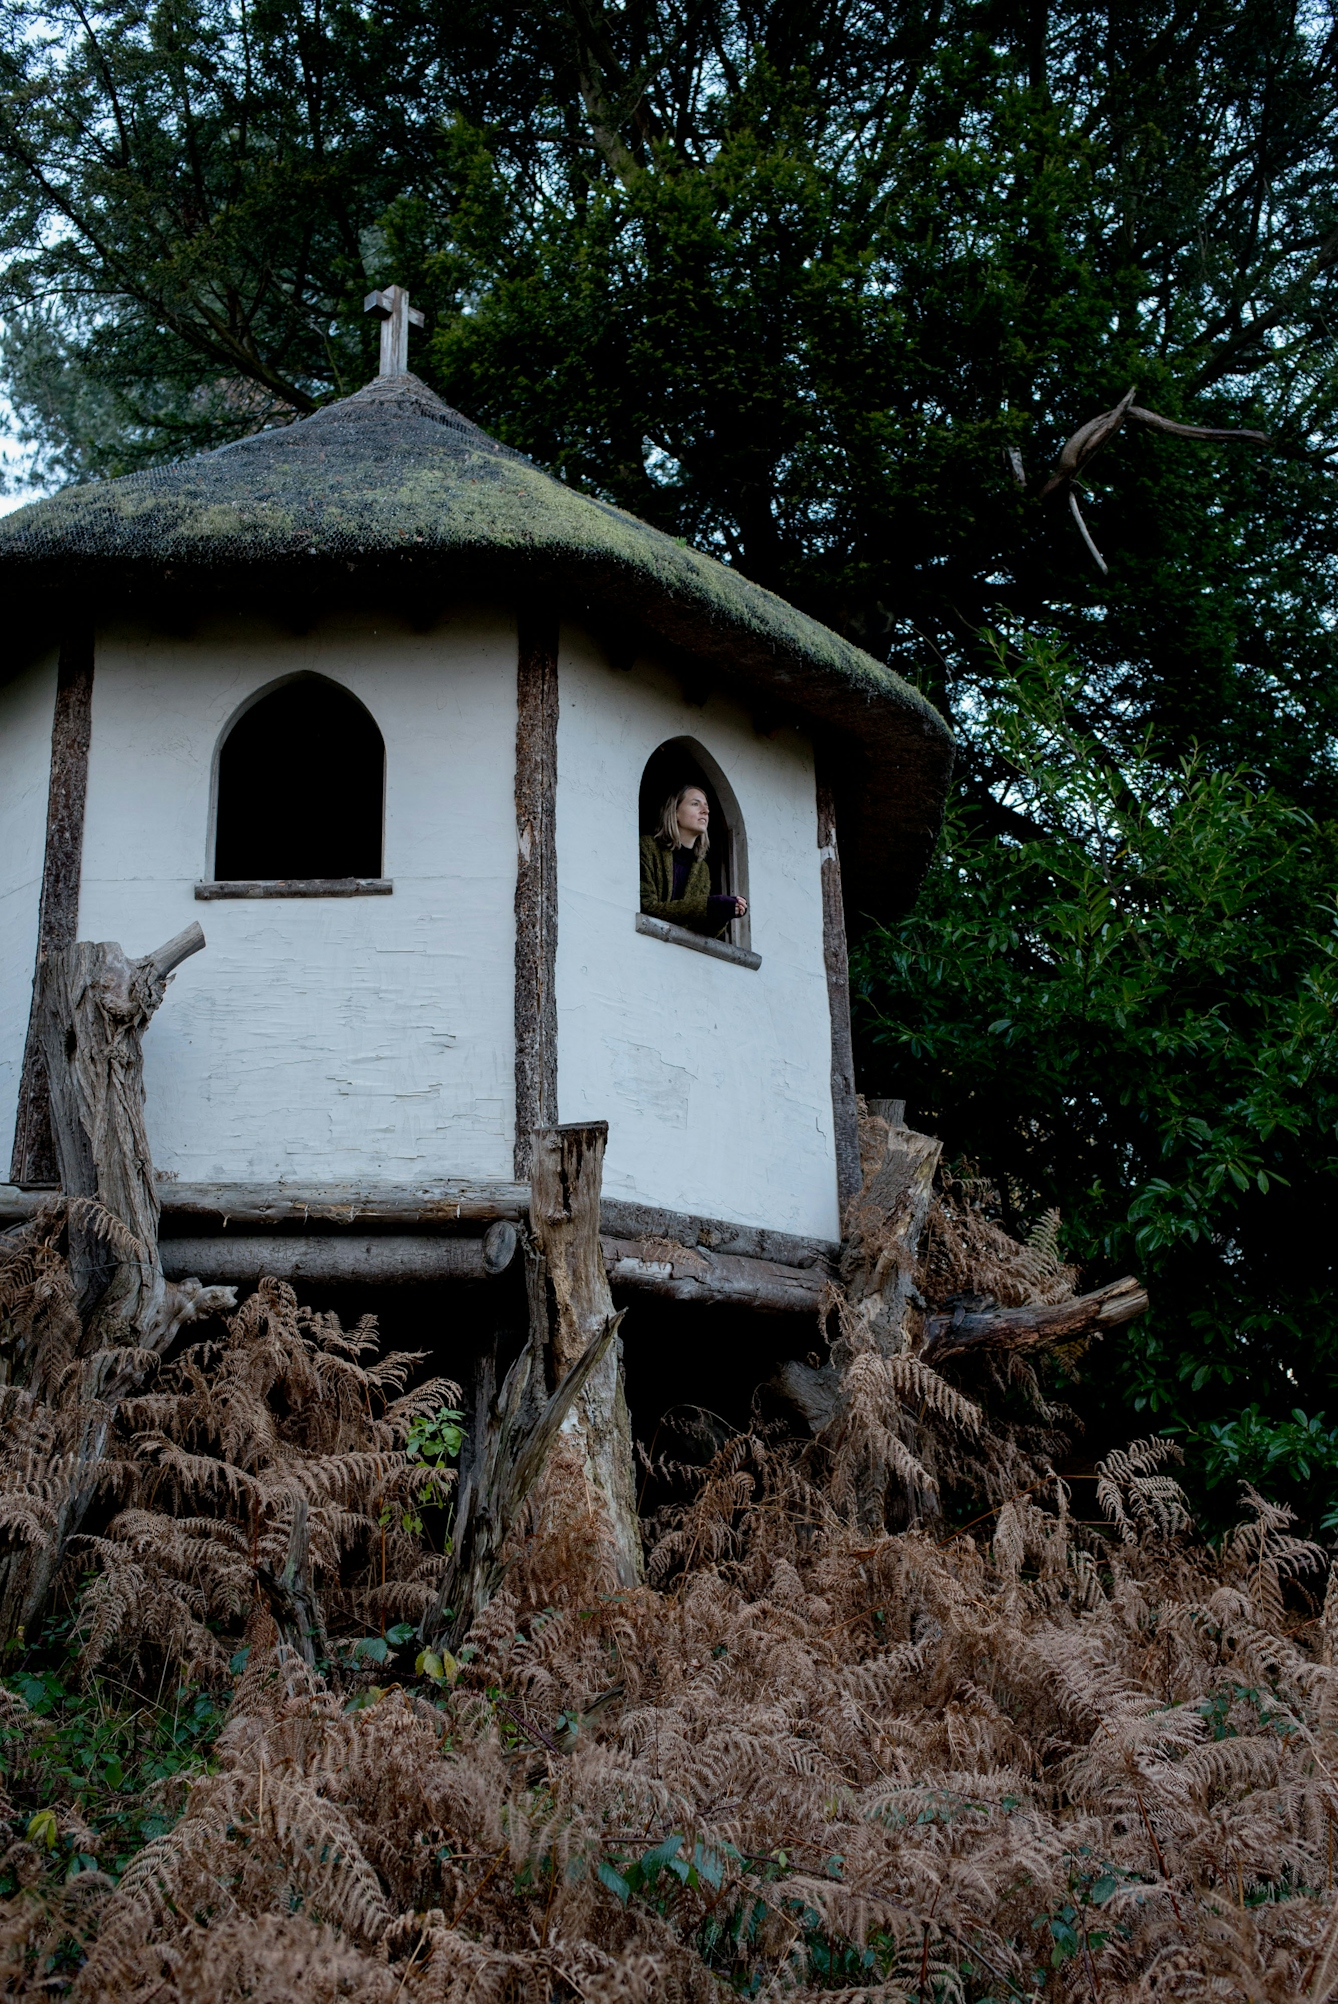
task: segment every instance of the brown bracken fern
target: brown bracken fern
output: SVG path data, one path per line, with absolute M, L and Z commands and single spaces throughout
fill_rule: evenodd
M 720 1446 L 683 1506 L 663 1517 L 643 1589 L 591 1591 L 594 1533 L 574 1495 L 519 1540 L 504 1590 L 477 1620 L 457 1663 L 416 1663 L 412 1642 L 383 1669 L 357 1666 L 346 1639 L 418 1618 L 440 1567 L 419 1527 L 427 1473 L 407 1448 L 411 1421 L 454 1391 L 439 1383 L 408 1390 L 411 1358 L 378 1358 L 374 1331 L 302 1312 L 288 1290 L 269 1282 L 209 1339 L 190 1346 L 118 1415 L 119 1484 L 102 1529 L 73 1555 L 67 1585 L 89 1674 L 141 1675 L 166 1660 L 231 1688 L 214 1764 L 189 1785 L 174 1822 L 113 1875 L 94 1870 L 53 1888 L 24 1829 L 25 1761 L 41 1762 L 43 1727 L 6 1696 L 11 1877 L 0 1955 L 7 1996 L 51 1996 L 50 1942 L 77 1942 L 71 1997 L 123 2004 L 549 2004 L 701 2004 L 724 1999 L 972 2004 L 1022 1999 L 1277 2004 L 1338 1998 L 1338 1906 L 1333 1883 L 1338 1787 L 1338 1589 L 1325 1592 L 1328 1556 L 1291 1533 L 1285 1512 L 1247 1492 L 1241 1526 L 1215 1551 L 1197 1540 L 1162 1442 L 1137 1442 L 1099 1466 L 1100 1524 L 1078 1522 L 1065 1482 L 1031 1460 L 1027 1479 L 959 1530 L 936 1509 L 896 1532 L 865 1530 L 833 1458 L 759 1430 Z M 907 1360 L 876 1384 L 865 1436 L 902 1434 L 889 1398 L 915 1407 L 918 1474 L 889 1460 L 892 1474 L 934 1486 L 929 1459 L 1000 1456 L 988 1410 Z M 28 1458 L 13 1483 L 35 1527 L 61 1451 L 58 1392 L 12 1421 Z M 308 1663 L 274 1584 L 307 1575 L 322 1631 Z M 1037 1246 L 1032 1286 L 1055 1279 L 1053 1239 Z

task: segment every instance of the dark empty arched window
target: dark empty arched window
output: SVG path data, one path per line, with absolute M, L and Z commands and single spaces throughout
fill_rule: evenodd
M 381 876 L 384 778 L 384 747 L 380 732 L 366 708 L 346 690 L 320 677 L 304 676 L 279 687 L 244 711 L 220 751 L 214 876 L 219 880 L 377 878 Z

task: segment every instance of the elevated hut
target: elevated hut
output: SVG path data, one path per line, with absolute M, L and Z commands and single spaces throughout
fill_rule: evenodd
M 606 1118 L 605 1229 L 625 1244 L 646 1236 L 800 1272 L 839 1237 L 840 1205 L 857 1174 L 846 968 L 847 933 L 905 909 L 924 871 L 940 816 L 952 749 L 940 715 L 891 671 L 748 579 L 612 506 L 576 493 L 454 412 L 403 367 L 403 340 L 368 387 L 301 420 L 176 465 L 64 491 L 0 523 L 0 571 L 9 610 L 0 717 L 0 1129 L 14 1134 L 9 1214 L 55 1179 L 40 1056 L 29 1026 L 34 965 L 54 944 L 113 937 L 136 953 L 201 918 L 209 949 L 186 962 L 145 1046 L 149 1129 L 168 1220 L 198 1236 L 281 1226 L 300 1247 L 300 1221 L 389 1232 L 436 1247 L 522 1213 L 534 1129 Z M 709 792 L 717 885 L 748 896 L 748 916 L 714 939 L 640 911 L 637 846 L 667 790 L 686 778 Z M 376 1240 L 340 1255 L 375 1278 Z

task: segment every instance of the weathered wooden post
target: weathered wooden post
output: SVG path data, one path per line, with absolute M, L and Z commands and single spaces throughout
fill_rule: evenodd
M 203 1290 L 197 1280 L 167 1283 L 157 1249 L 160 1206 L 145 1125 L 142 1039 L 175 968 L 206 945 L 202 929 L 195 923 L 153 953 L 131 962 L 118 944 L 81 942 L 50 953 L 39 968 L 37 987 L 38 1031 L 49 1084 L 51 1128 L 64 1197 L 94 1200 L 112 1223 L 87 1207 L 73 1207 L 69 1229 L 70 1261 L 80 1313 L 86 1328 L 86 1349 L 129 1345 L 161 1353 L 183 1321 L 236 1302 L 231 1288 Z
M 144 1120 L 142 1038 L 175 967 L 206 944 L 200 927 L 194 924 L 155 952 L 131 962 L 118 944 L 80 942 L 49 951 L 38 968 L 34 1014 L 49 1086 L 51 1131 L 67 1214 L 70 1269 L 82 1328 L 78 1431 L 53 1529 L 45 1543 L 11 1553 L 0 1572 L 0 1626 L 7 1635 L 37 1618 L 54 1583 L 69 1539 L 78 1531 L 96 1492 L 107 1440 L 119 1401 L 138 1385 L 184 1323 L 236 1305 L 232 1287 L 203 1287 L 197 1278 L 169 1284 L 157 1250 L 160 1207 Z
M 635 1500 L 630 1423 L 623 1391 L 619 1313 L 614 1310 L 600 1245 L 599 1215 L 606 1122 L 535 1131 L 526 1151 L 532 1163 L 530 1237 L 526 1252 L 530 1325 L 525 1347 L 497 1393 L 490 1359 L 485 1359 L 476 1392 L 473 1437 L 456 1504 L 452 1561 L 434 1607 L 421 1627 L 424 1642 L 458 1642 L 501 1585 L 508 1564 L 507 1543 L 527 1502 L 543 1505 L 537 1491 L 551 1482 L 553 1508 L 576 1482 L 600 1530 L 616 1584 L 633 1585 L 642 1577 L 642 1556 Z
M 531 1228 L 552 1289 L 555 1314 L 549 1340 L 554 1380 L 565 1378 L 615 1315 L 600 1244 L 599 1217 L 607 1122 L 543 1129 L 534 1136 L 531 1161 Z M 615 1335 L 565 1416 L 555 1452 L 583 1476 L 591 1509 L 609 1543 L 618 1584 L 637 1585 L 644 1572 L 636 1507 L 630 1421 L 624 1393 L 621 1340 Z
M 941 1143 L 906 1126 L 903 1101 L 882 1101 L 865 1110 L 858 1126 L 863 1186 L 847 1206 L 839 1285 L 829 1297 L 829 1313 L 836 1318 L 828 1365 L 817 1368 L 793 1359 L 778 1370 L 775 1386 L 800 1409 L 831 1457 L 835 1486 L 864 1532 L 878 1536 L 887 1526 L 890 1511 L 907 1509 L 914 1517 L 937 1507 L 933 1481 L 909 1446 L 917 1430 L 906 1401 L 916 1386 L 924 1302 L 917 1285 L 919 1249 L 930 1211 Z
M 877 1536 L 893 1521 L 911 1520 L 938 1511 L 932 1444 L 920 1424 L 926 1403 L 969 1432 L 980 1423 L 974 1404 L 938 1377 L 936 1366 L 950 1358 L 986 1352 L 1019 1352 L 1104 1333 L 1144 1312 L 1149 1300 L 1139 1281 L 1127 1276 L 1081 1298 L 1035 1299 L 1002 1308 L 988 1295 L 950 1297 L 936 1308 L 921 1294 L 922 1243 L 930 1217 L 941 1143 L 906 1126 L 903 1101 L 872 1101 L 860 1117 L 863 1186 L 848 1208 L 839 1287 L 828 1294 L 826 1311 L 835 1321 L 830 1363 L 817 1368 L 795 1359 L 780 1365 L 772 1386 L 798 1408 L 829 1455 L 833 1489 L 865 1532 Z
M 934 1177 L 942 1151 L 941 1141 L 910 1129 L 904 1121 L 905 1101 L 874 1101 L 861 1124 L 861 1155 L 865 1173 L 863 1187 L 848 1208 L 841 1275 L 850 1308 L 878 1353 L 887 1358 L 918 1347 L 918 1313 L 923 1307 L 916 1285 L 918 1251 L 932 1204 Z

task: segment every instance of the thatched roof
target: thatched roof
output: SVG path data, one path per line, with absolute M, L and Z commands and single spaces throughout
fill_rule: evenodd
M 939 822 L 953 752 L 946 725 L 931 705 L 892 671 L 740 574 L 608 504 L 579 495 L 448 407 L 412 375 L 383 378 L 301 420 L 180 463 L 63 491 L 0 520 L 0 575 L 10 607 L 28 609 L 44 626 L 77 610 L 109 613 L 171 602 L 325 604 L 370 592 L 542 595 L 567 614 L 666 643 L 673 657 L 690 657 L 777 718 L 795 713 L 832 746 L 843 813 L 841 839 L 851 911 L 888 915 L 905 906 L 922 876 Z

